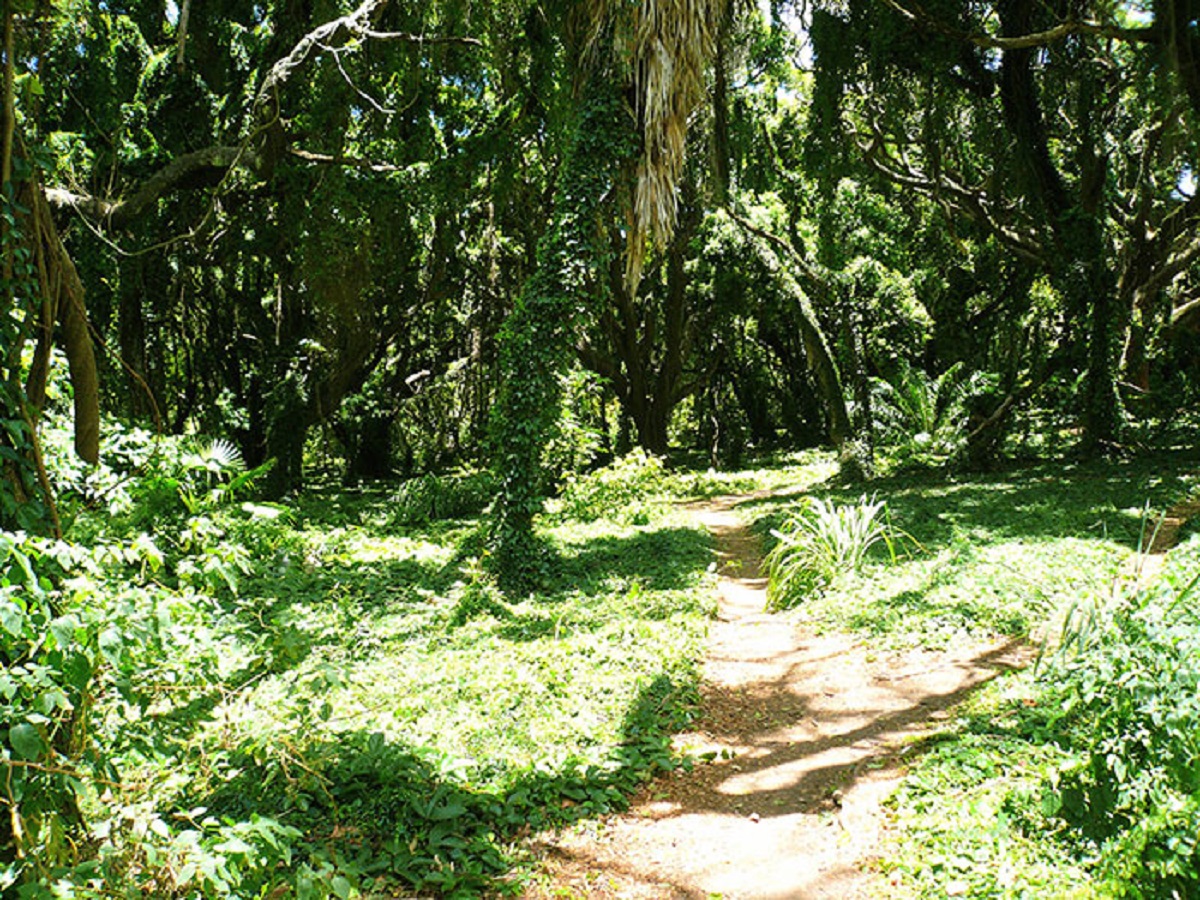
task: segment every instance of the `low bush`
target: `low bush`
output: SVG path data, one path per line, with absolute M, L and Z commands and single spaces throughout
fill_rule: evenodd
M 417 525 L 439 520 L 457 518 L 478 514 L 486 508 L 496 493 L 495 477 L 489 472 L 482 471 L 442 475 L 428 474 L 407 480 L 401 484 L 394 497 L 391 518 L 394 525 Z
M 1188 560 L 1152 590 L 1131 590 L 1107 607 L 1095 607 L 1074 615 L 1065 630 L 1063 644 L 1045 673 L 1053 695 L 1063 712 L 1062 727 L 1073 753 L 1061 768 L 1047 796 L 1047 811 L 1073 827 L 1078 839 L 1098 855 L 1100 874 L 1114 897 L 1194 897 L 1200 895 L 1200 671 L 1200 617 L 1195 608 L 1200 569 L 1200 539 L 1174 552 Z
M 638 449 L 606 466 L 583 475 L 569 476 L 561 492 L 561 512 L 565 517 L 581 521 L 592 521 L 605 517 L 612 517 L 619 521 L 636 523 L 647 519 L 646 503 L 662 492 L 666 479 L 666 472 L 662 459 Z

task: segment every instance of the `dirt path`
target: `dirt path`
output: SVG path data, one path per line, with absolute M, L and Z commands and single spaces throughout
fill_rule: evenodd
M 1028 652 L 1015 644 L 979 643 L 947 652 L 918 651 L 880 655 L 847 635 L 814 635 L 764 611 L 765 590 L 759 542 L 734 512 L 744 498 L 720 498 L 690 508 L 715 537 L 721 575 L 719 613 L 711 629 L 704 672 L 703 709 L 696 733 L 679 736 L 680 744 L 696 753 L 716 752 L 715 761 L 655 781 L 634 798 L 630 812 L 542 840 L 545 875 L 526 898 L 699 898 L 705 900 L 886 897 L 888 886 L 872 867 L 884 824 L 882 802 L 898 783 L 905 742 L 948 717 L 948 710 L 984 680 L 1027 661 Z
M 1188 522 L 1200 514 L 1200 500 L 1186 499 L 1177 503 L 1154 522 L 1150 534 L 1149 546 L 1142 551 L 1135 554 L 1131 558 L 1124 572 L 1127 577 L 1134 577 L 1143 585 L 1151 582 L 1159 576 L 1165 566 L 1167 553 L 1178 543 L 1181 531 Z

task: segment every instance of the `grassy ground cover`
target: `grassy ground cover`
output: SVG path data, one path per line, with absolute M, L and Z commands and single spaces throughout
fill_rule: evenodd
M 0 546 L 5 592 L 0 598 L 8 657 L 48 664 L 8 669 L 0 687 L 13 753 L 24 754 L 8 799 L 19 814 L 18 855 L 0 860 L 0 886 L 26 896 L 395 896 L 412 890 L 466 898 L 518 889 L 523 873 L 522 839 L 532 831 L 622 807 L 633 788 L 662 769 L 689 764 L 671 753 L 670 738 L 691 716 L 704 633 L 715 603 L 710 540 L 676 501 L 785 479 L 807 484 L 829 473 L 826 457 L 798 457 L 756 474 L 668 473 L 658 461 L 638 457 L 574 482 L 540 526 L 546 553 L 539 589 L 526 597 L 501 597 L 487 571 L 487 541 L 479 511 L 488 494 L 485 475 L 430 477 L 376 490 L 319 489 L 277 505 L 245 501 L 253 480 L 226 444 L 165 444 L 132 431 L 117 441 L 116 468 L 83 473 L 63 498 L 75 543 L 17 542 Z M 38 591 L 42 612 L 22 604 L 28 590 Z
M 1028 636 L 1065 606 L 1109 592 L 1122 563 L 1137 550 L 1151 514 L 1163 511 L 1198 483 L 1194 469 L 1183 456 L 1167 454 L 1114 463 L 1046 464 L 996 474 L 947 478 L 933 473 L 897 475 L 872 482 L 869 491 L 885 502 L 894 540 L 895 561 L 885 546 L 877 546 L 864 570 L 816 596 L 806 599 L 794 613 L 817 627 L 835 627 L 864 632 L 883 642 L 943 646 L 959 634 Z M 795 498 L 761 500 L 747 508 L 765 538 L 805 501 Z M 821 496 L 842 504 L 858 502 L 863 489 L 829 482 L 814 489 Z
M 539 589 L 526 597 L 501 597 L 486 572 L 486 540 L 477 515 L 487 480 L 472 474 L 368 491 L 317 490 L 282 505 L 244 502 L 221 446 L 147 450 L 146 438 L 128 435 L 128 472 L 100 470 L 64 498 L 75 543 L 57 544 L 7 535 L 0 545 L 0 617 L 8 660 L 0 688 L 12 761 L 6 795 L 26 855 L 0 860 L 0 887 L 18 896 L 353 896 L 425 891 L 464 897 L 516 889 L 522 878 L 522 838 L 532 830 L 622 807 L 630 790 L 657 771 L 682 764 L 668 742 L 693 711 L 697 662 L 713 600 L 710 542 L 677 504 L 687 498 L 770 490 L 742 507 L 767 532 L 787 518 L 806 489 L 839 504 L 854 503 L 861 492 L 838 483 L 830 455 L 798 454 L 740 473 L 668 471 L 657 461 L 636 456 L 568 484 L 540 527 L 547 554 Z M 920 752 L 893 804 L 895 842 L 885 867 L 897 896 L 1188 896 L 1195 883 L 1196 758 L 1197 627 L 1178 600 L 1200 560 L 1196 537 L 1175 553 L 1162 593 L 1120 593 L 1118 571 L 1144 538 L 1144 516 L 1197 489 L 1187 458 L 1162 455 L 1109 464 L 1043 466 L 978 477 L 894 476 L 871 484 L 889 511 L 896 557 L 877 547 L 859 574 L 838 578 L 790 612 L 818 628 L 850 628 L 881 644 L 947 646 L 962 635 L 1025 637 L 1070 606 L 1090 613 L 1072 620 L 1069 653 L 980 691 Z
M 1166 454 L 1129 461 L 1029 468 L 993 475 L 948 480 L 930 475 L 896 476 L 871 484 L 890 512 L 897 557 L 880 548 L 857 575 L 847 575 L 799 602 L 791 613 L 814 627 L 853 630 L 882 645 L 946 647 L 957 639 L 998 635 L 1054 642 L 1036 667 L 995 681 L 976 693 L 944 729 L 911 751 L 909 772 L 892 800 L 891 839 L 882 865 L 896 897 L 1192 897 L 1200 887 L 1196 841 L 1198 815 L 1200 638 L 1193 573 L 1200 569 L 1200 542 L 1193 536 L 1173 551 L 1162 579 L 1153 588 L 1138 587 L 1129 565 L 1135 550 L 1149 540 L 1147 523 L 1200 485 L 1192 457 Z M 803 501 L 765 499 L 752 511 L 764 533 L 779 526 Z M 842 504 L 856 503 L 861 493 L 830 481 L 814 492 Z
M 495 593 L 477 560 L 461 552 L 475 525 L 467 520 L 406 529 L 389 526 L 389 494 L 304 496 L 288 510 L 274 542 L 263 545 L 211 626 L 243 662 L 221 682 L 157 711 L 157 718 L 177 722 L 177 740 L 125 765 L 153 786 L 158 821 L 253 822 L 268 818 L 289 832 L 238 837 L 252 856 L 269 840 L 280 840 L 329 876 L 313 884 L 356 885 L 367 891 L 385 891 L 391 885 L 468 897 L 504 886 L 519 856 L 516 843 L 527 829 L 619 807 L 630 788 L 659 769 L 676 765 L 668 750 L 669 734 L 685 721 L 692 705 L 696 660 L 712 600 L 707 536 L 675 515 L 655 514 L 640 525 L 558 523 L 544 535 L 557 556 L 541 593 L 507 604 Z M 166 847 L 179 852 L 178 833 L 172 829 Z M 218 861 L 229 840 L 212 848 Z

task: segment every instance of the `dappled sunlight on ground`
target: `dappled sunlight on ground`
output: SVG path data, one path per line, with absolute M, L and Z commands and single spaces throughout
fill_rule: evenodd
M 549 876 L 530 890 L 529 897 L 842 898 L 866 896 L 881 883 L 874 861 L 884 824 L 880 804 L 895 785 L 903 758 L 921 737 L 940 727 L 949 709 L 998 672 L 1025 664 L 1031 653 L 1016 642 L 978 641 L 958 644 L 953 652 L 918 649 L 885 653 L 843 634 L 813 635 L 786 618 L 764 613 L 765 583 L 759 571 L 760 552 L 756 536 L 739 521 L 729 501 L 718 501 L 694 510 L 716 538 L 721 593 L 719 614 L 711 629 L 703 682 L 704 712 L 695 731 L 678 737 L 676 743 L 702 760 L 692 772 L 678 771 L 646 787 L 627 815 L 549 839 L 540 846 Z

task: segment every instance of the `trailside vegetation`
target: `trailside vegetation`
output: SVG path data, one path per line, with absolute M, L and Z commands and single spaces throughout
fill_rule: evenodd
M 704 629 L 714 605 L 710 542 L 676 501 L 742 492 L 768 546 L 773 612 L 888 646 L 949 646 L 966 634 L 1045 643 L 1039 665 L 982 691 L 923 746 L 894 801 L 898 839 L 880 869 L 915 896 L 1055 895 L 1055 866 L 1071 872 L 1083 895 L 1194 896 L 1197 886 L 1196 538 L 1184 521 L 1196 504 L 1195 432 L 1200 423 L 1200 74 L 1196 0 L 1136 5 L 861 1 L 755 5 L 714 0 L 6 1 L 0 29 L 0 895 L 33 897 L 318 897 L 518 894 L 529 875 L 529 834 L 621 808 L 646 778 L 691 763 L 669 740 L 696 711 Z M 1157 580 L 1129 574 L 1159 530 L 1177 542 Z

